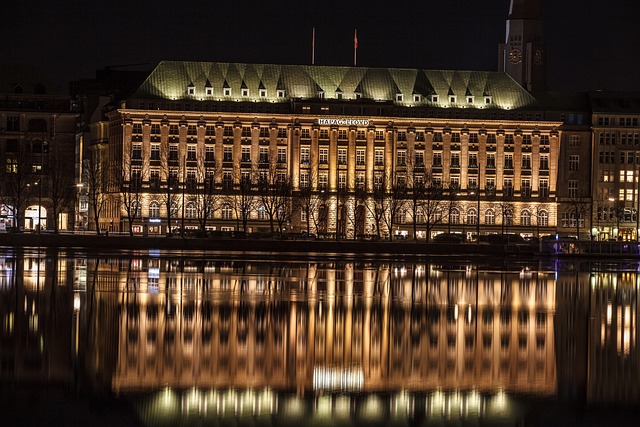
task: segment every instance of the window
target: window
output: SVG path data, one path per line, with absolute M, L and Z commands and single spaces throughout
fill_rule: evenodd
M 460 153 L 458 152 L 452 152 L 451 155 L 451 167 L 458 168 L 460 167 Z
M 376 149 L 374 153 L 374 160 L 375 166 L 382 166 L 384 163 L 384 150 L 380 149 Z
M 396 96 L 396 102 L 403 102 L 403 94 L 401 93 L 397 93 Z
M 475 153 L 470 153 L 469 156 L 468 160 L 469 162 L 469 168 L 476 168 L 478 167 L 477 158 L 477 154 Z
M 440 102 L 439 101 L 439 96 L 437 95 L 431 95 L 431 102 L 436 103 Z
M 187 160 L 190 161 L 195 161 L 196 159 L 196 145 L 194 144 L 189 144 L 187 147 Z
M 133 124 L 132 133 L 135 134 L 142 134 L 142 124 L 140 123 L 135 123 Z
M 415 162 L 414 166 L 420 167 L 424 165 L 424 151 L 423 151 L 420 150 L 415 152 Z
M 531 169 L 531 155 L 529 154 L 523 154 L 522 157 L 522 169 Z
M 505 154 L 504 157 L 504 167 L 507 169 L 513 169 L 513 155 L 511 154 Z
M 160 144 L 151 144 L 151 147 L 150 160 L 160 160 Z
M 309 186 L 309 174 L 306 172 L 304 172 L 300 174 L 300 187 L 303 188 L 308 188 Z
M 300 163 L 303 164 L 309 164 L 310 160 L 310 147 L 301 147 L 300 159 Z
M 434 132 L 433 137 L 433 142 L 443 142 L 442 132 Z
M 549 169 L 549 159 L 548 155 L 540 155 L 540 170 L 543 171 L 548 171 Z
M 413 101 L 417 103 L 421 102 L 421 95 L 419 94 L 413 94 Z
M 286 148 L 282 147 L 281 147 L 277 149 L 277 162 L 283 164 L 287 162 L 287 152 Z
M 285 96 L 285 90 L 281 89 L 278 89 L 276 92 L 277 98 L 284 98 Z
M 458 132 L 453 132 L 451 135 L 451 142 L 461 142 L 460 133 Z
M 529 178 L 525 178 L 521 180 L 521 193 L 522 197 L 531 197 L 531 182 Z
M 160 125 L 158 124 L 152 124 L 150 133 L 153 135 L 158 135 L 161 133 L 160 129 Z
M 540 179 L 539 184 L 539 197 L 544 198 L 548 198 L 549 196 L 549 183 L 548 179 Z
M 212 96 L 213 94 L 213 88 L 211 87 L 207 87 L 206 86 L 205 91 L 206 96 Z
M 504 178 L 503 187 L 504 192 L 505 196 L 513 196 L 513 179 L 511 178 Z
M 477 213 L 477 212 L 475 208 L 469 208 L 467 211 L 467 224 L 472 225 L 478 224 L 477 223 L 477 218 L 478 220 Z
M 285 128 L 278 128 L 277 137 L 280 138 L 286 138 L 287 136 L 287 129 Z
M 215 160 L 215 147 L 212 145 L 206 145 L 205 148 L 205 161 L 209 161 L 210 162 Z
M 433 153 L 433 167 L 442 167 L 442 153 L 440 152 L 437 152 Z
M 328 134 L 328 130 L 326 129 L 321 129 L 320 132 L 320 138 L 323 139 L 327 139 L 329 138 Z
M 269 161 L 269 151 L 268 147 L 260 147 L 259 152 L 259 162 L 262 163 L 268 163 Z
M 531 224 L 531 214 L 529 210 L 525 209 L 521 212 L 520 219 L 520 224 L 523 226 L 530 226 Z
M 215 127 L 213 126 L 206 126 L 205 131 L 205 135 L 208 136 L 215 136 Z
M 545 210 L 540 210 L 538 213 L 537 221 L 537 225 L 540 226 L 545 227 L 549 225 L 548 221 L 549 215 L 547 211 Z
M 141 160 L 142 158 L 142 145 L 140 144 L 133 144 L 132 147 L 132 151 L 131 158 L 134 160 Z
M 197 218 L 196 217 L 196 206 L 194 202 L 193 201 L 189 201 L 186 205 L 185 213 L 185 217 L 191 219 Z
M 305 128 L 301 130 L 301 137 L 304 138 L 310 138 L 310 130 L 307 128 Z
M 244 137 L 251 137 L 251 128 L 247 126 L 243 126 L 241 130 L 241 136 Z
M 406 151 L 404 150 L 398 150 L 397 153 L 397 166 L 406 166 Z
M 491 104 L 492 102 L 492 98 L 489 96 L 485 96 L 484 99 L 485 104 Z
M 550 141 L 549 139 L 549 135 L 541 135 L 540 140 L 540 144 L 543 145 L 549 145 Z
M 460 223 L 460 211 L 456 208 L 452 208 L 450 211 L 449 222 L 450 224 L 454 224 L 456 225 Z
M 232 162 L 233 160 L 233 150 L 231 146 L 225 146 L 223 149 L 223 161 L 226 162 Z
M 343 129 L 340 129 L 338 132 L 338 138 L 341 139 L 347 139 L 347 131 Z
M 251 155 L 251 147 L 242 147 L 241 152 L 241 162 L 250 162 L 251 160 L 250 153 Z
M 479 139 L 478 138 L 478 134 L 476 133 L 470 133 L 469 136 L 469 142 L 472 143 L 478 143 Z
M 569 158 L 569 170 L 572 171 L 578 171 L 579 167 L 579 155 L 570 155 Z
M 491 153 L 487 153 L 487 157 L 486 166 L 488 168 L 495 168 L 495 154 Z
M 485 212 L 485 224 L 490 225 L 495 225 L 495 213 L 493 209 L 487 209 Z
M 245 88 L 242 88 L 241 91 L 241 96 L 244 97 L 248 97 L 249 95 L 249 89 Z
M 570 146 L 577 147 L 580 145 L 580 135 L 570 135 Z
M 487 137 L 487 141 L 485 141 L 489 144 L 495 144 L 496 142 L 496 134 L 488 134 Z
M 457 99 L 455 95 L 450 95 L 449 98 L 449 103 L 456 103 L 457 101 Z
M 230 188 L 233 184 L 233 177 L 232 172 L 228 171 L 224 171 L 223 174 L 223 186 L 227 188 Z
M 356 187 L 359 189 L 364 189 L 365 183 L 365 174 L 362 172 L 357 172 L 356 175 Z
M 187 130 L 187 135 L 191 135 L 192 136 L 197 135 L 197 129 L 196 125 L 188 125 Z
M 231 206 L 226 204 L 221 208 L 222 219 L 228 220 L 233 219 L 233 210 Z
M 346 165 L 347 163 L 347 149 L 343 148 L 339 148 L 338 151 L 338 164 L 341 165 Z
M 365 165 L 365 149 L 357 149 L 356 152 L 356 165 Z
M 320 189 L 324 189 L 327 188 L 328 184 L 328 175 L 327 173 L 323 171 L 324 172 L 320 172 L 318 178 L 318 186 Z
M 576 180 L 569 180 L 568 183 L 569 197 L 572 198 L 577 198 L 578 196 L 578 181 Z
M 376 130 L 375 133 L 375 140 L 379 141 L 384 140 L 384 131 L 380 131 Z
M 340 172 L 338 176 L 338 187 L 341 189 L 345 189 L 346 187 L 346 173 L 344 172 Z
M 473 104 L 474 100 L 474 97 L 472 96 L 467 96 L 466 99 L 468 104 Z
M 319 151 L 319 163 L 322 164 L 327 164 L 328 162 L 328 148 L 320 148 Z
M 231 88 L 223 88 L 223 96 L 228 97 L 232 96 L 231 95 Z
M 178 146 L 176 145 L 170 145 L 169 150 L 169 160 L 172 161 L 177 161 L 178 159 Z
M 172 135 L 177 135 L 179 134 L 178 125 L 177 125 L 174 124 L 169 126 L 169 134 Z
M 158 202 L 156 201 L 152 201 L 149 206 L 149 217 L 154 218 L 159 218 L 160 216 L 160 206 Z
M 160 171 L 157 169 L 151 169 L 150 172 L 150 178 L 149 183 L 151 188 L 159 188 L 160 184 Z

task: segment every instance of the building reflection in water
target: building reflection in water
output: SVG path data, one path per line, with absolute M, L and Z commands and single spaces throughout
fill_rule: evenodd
M 367 417 L 503 419 L 511 423 L 519 410 L 513 396 L 536 395 L 573 401 L 639 403 L 637 338 L 637 267 L 616 266 L 616 271 L 607 271 L 604 264 L 495 268 L 463 263 L 343 261 L 238 261 L 152 255 L 101 258 L 70 256 L 64 253 L 8 252 L 0 260 L 0 307 L 2 315 L 1 379 L 17 381 L 44 378 L 86 383 L 97 389 L 110 389 L 117 393 L 146 392 L 140 404 L 141 413 L 158 420 L 189 416 L 262 416 L 356 418 L 365 422 Z

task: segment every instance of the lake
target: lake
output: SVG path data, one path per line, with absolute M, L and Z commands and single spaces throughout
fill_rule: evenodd
M 140 425 L 144 426 L 199 425 L 461 425 L 532 426 L 555 425 L 640 425 L 640 358 L 638 352 L 638 291 L 640 264 L 633 262 L 598 260 L 465 259 L 453 257 L 293 256 L 263 253 L 141 251 L 95 252 L 4 248 L 0 253 L 0 406 L 7 425 Z

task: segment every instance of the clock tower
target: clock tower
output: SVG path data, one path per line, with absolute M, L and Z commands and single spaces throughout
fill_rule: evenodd
M 546 58 L 547 59 L 546 51 L 542 42 L 542 24 L 540 18 L 539 0 L 511 0 L 509 15 L 506 25 L 506 41 L 499 45 L 499 70 L 508 74 L 522 86 L 529 91 L 545 91 Z

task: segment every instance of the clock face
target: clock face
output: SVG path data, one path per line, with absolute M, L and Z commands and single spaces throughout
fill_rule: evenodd
M 515 64 L 520 63 L 522 59 L 522 54 L 520 50 L 518 49 L 512 49 L 509 54 L 509 61 Z
M 543 54 L 542 50 L 536 50 L 534 54 L 534 60 L 535 64 L 539 65 L 542 63 L 543 59 Z

